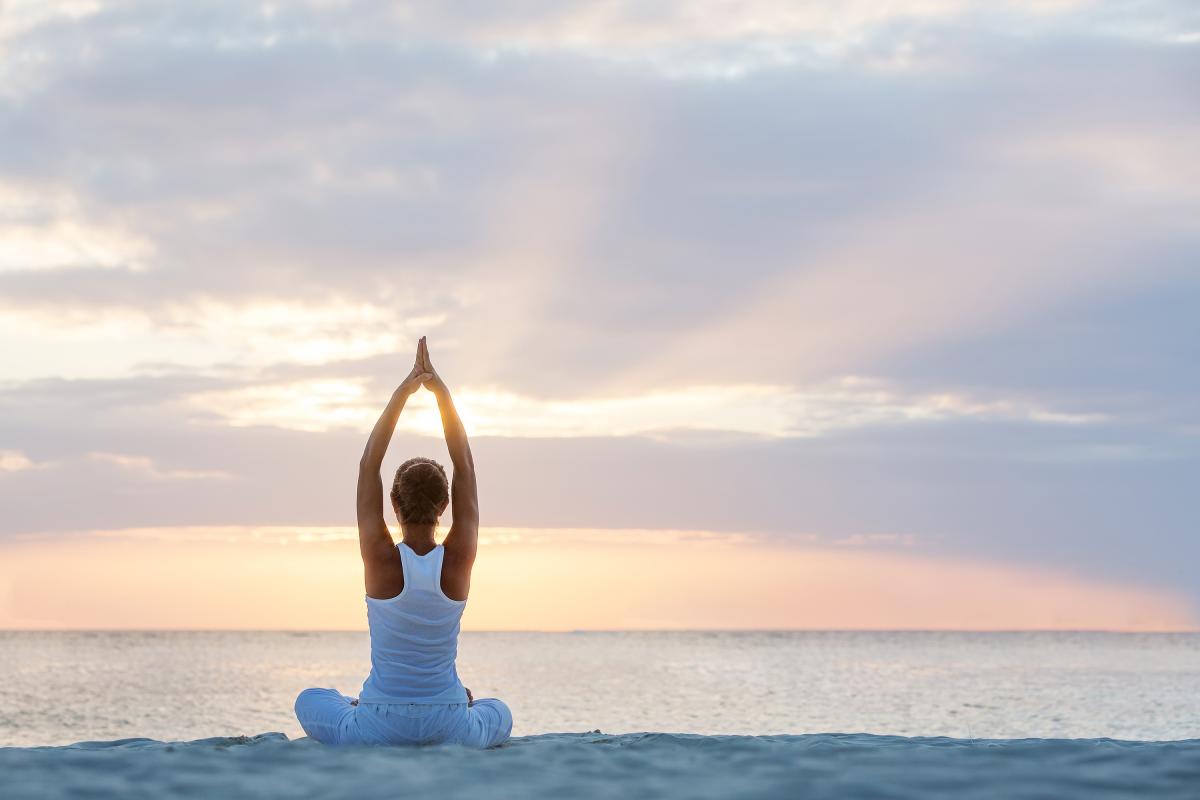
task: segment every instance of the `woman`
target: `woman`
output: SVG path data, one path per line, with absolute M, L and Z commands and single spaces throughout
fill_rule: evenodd
M 496 699 L 474 700 L 458 678 L 455 663 L 460 622 L 467 598 L 478 539 L 478 504 L 475 471 L 467 437 L 448 390 L 430 363 L 425 337 L 420 338 L 414 368 L 393 395 L 370 436 L 358 468 L 357 510 L 360 550 L 364 564 L 372 669 L 357 700 L 330 689 L 306 689 L 296 698 L 295 713 L 307 735 L 326 744 L 415 744 L 454 743 L 481 748 L 496 746 L 509 738 L 513 719 L 507 705 Z M 453 483 L 448 487 L 444 468 L 430 458 L 407 459 L 397 470 L 390 495 L 402 532 L 401 544 L 394 544 L 383 515 L 380 467 L 406 399 L 424 386 L 433 392 L 437 400 L 453 470 Z M 452 499 L 454 519 L 442 545 L 436 543 L 434 534 L 439 518 Z

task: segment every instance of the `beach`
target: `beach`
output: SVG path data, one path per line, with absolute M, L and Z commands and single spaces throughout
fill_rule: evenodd
M 596 732 L 520 737 L 497 749 L 478 752 L 450 746 L 419 748 L 328 748 L 309 739 L 291 740 L 281 733 L 169 743 L 140 739 L 81 743 L 65 747 L 0 749 L 0 794 L 11 800 L 43 800 L 84 796 L 96 798 L 218 797 L 267 798 L 393 798 L 398 796 L 571 798 L 681 797 L 698 798 L 1024 798 L 1195 798 L 1200 781 L 1200 740 L 1169 742 L 1131 742 L 1106 739 L 1074 740 L 971 740 L 839 734 L 788 736 L 708 736 L 656 733 L 609 735 Z

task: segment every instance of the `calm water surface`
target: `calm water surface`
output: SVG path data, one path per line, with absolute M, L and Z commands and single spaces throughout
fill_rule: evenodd
M 739 733 L 867 732 L 885 734 L 993 738 L 1039 737 L 1161 739 L 1200 738 L 1200 634 L 783 632 L 775 633 L 680 632 L 676 633 L 614 632 L 610 633 L 464 633 L 460 645 L 460 675 L 477 696 L 500 696 L 514 709 L 516 735 L 561 731 Z M 368 670 L 368 641 L 365 633 L 205 632 L 0 632 L 0 745 L 60 744 L 86 740 L 144 737 L 173 740 L 275 731 L 302 736 L 291 710 L 295 694 L 308 686 L 329 686 L 355 696 Z

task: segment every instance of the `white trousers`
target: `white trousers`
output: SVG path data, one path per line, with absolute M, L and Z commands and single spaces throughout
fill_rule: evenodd
M 301 692 L 295 701 L 295 713 L 303 729 L 310 737 L 328 745 L 458 744 L 478 748 L 494 747 L 506 741 L 512 733 L 512 715 L 506 704 L 495 698 L 480 698 L 469 706 L 465 703 L 441 704 L 410 704 L 352 703 L 353 699 L 332 689 L 310 688 Z

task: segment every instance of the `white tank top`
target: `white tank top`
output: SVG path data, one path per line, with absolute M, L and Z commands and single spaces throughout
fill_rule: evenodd
M 397 547 L 401 558 L 404 584 L 400 595 L 387 599 L 366 598 L 371 647 L 371 671 L 360 692 L 360 703 L 407 703 L 434 704 L 467 702 L 467 696 L 456 670 L 457 639 L 466 602 L 449 599 L 441 590 L 441 571 L 444 554 L 443 546 L 439 545 L 421 557 L 402 541 Z

